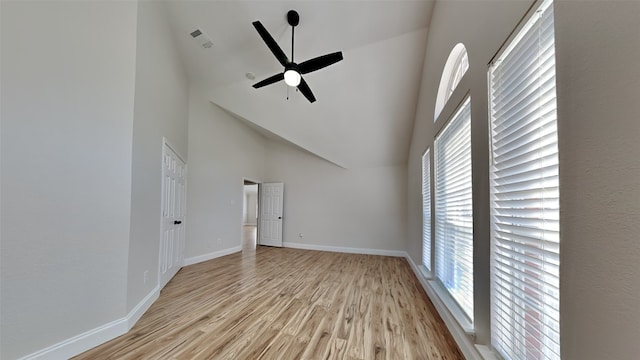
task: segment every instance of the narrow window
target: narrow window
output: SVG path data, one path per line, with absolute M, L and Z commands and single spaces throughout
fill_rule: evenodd
M 431 271 L 431 197 L 430 174 L 430 152 L 428 148 L 422 157 L 422 188 L 423 212 L 422 210 L 423 218 L 422 243 L 423 248 L 422 257 L 422 263 L 427 271 Z
M 559 198 L 554 29 L 552 1 L 545 1 L 538 10 L 489 69 L 491 129 L 491 185 L 492 241 L 491 247 L 492 345 L 506 360 L 545 359 L 551 360 L 560 359 L 559 310 Z
M 470 100 L 468 97 L 444 129 L 435 139 L 435 242 L 436 276 L 471 321 L 473 321 L 473 237 L 471 155 L 470 108 Z

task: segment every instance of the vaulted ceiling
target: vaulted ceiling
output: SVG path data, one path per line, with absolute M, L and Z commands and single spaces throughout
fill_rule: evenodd
M 344 168 L 386 166 L 406 163 L 422 72 L 428 27 L 433 1 L 180 1 L 167 1 L 170 20 L 192 84 L 205 93 L 209 100 L 263 132 L 276 136 Z M 311 104 L 299 93 L 282 82 L 257 89 L 250 85 L 284 70 L 251 25 L 253 21 L 260 20 L 287 55 L 291 53 L 291 28 L 286 21 L 286 13 L 293 8 L 300 14 L 300 22 L 295 31 L 295 55 L 297 63 L 330 52 L 343 51 L 344 61 L 303 76 L 318 100 Z M 209 50 L 201 47 L 189 34 L 198 28 L 212 39 L 213 45 Z M 248 72 L 255 74 L 254 81 L 245 77 Z

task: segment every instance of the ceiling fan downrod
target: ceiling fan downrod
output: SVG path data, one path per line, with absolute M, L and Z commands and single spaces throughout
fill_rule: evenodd
M 294 60 L 294 42 L 295 28 L 299 23 L 299 14 L 294 10 L 289 10 L 287 14 L 287 19 L 288 23 L 292 26 L 292 30 L 291 51 L 291 61 L 293 64 Z

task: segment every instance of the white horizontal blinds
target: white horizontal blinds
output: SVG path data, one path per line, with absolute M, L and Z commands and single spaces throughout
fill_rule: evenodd
M 473 239 L 472 194 L 470 111 L 470 99 L 468 98 L 435 140 L 435 241 L 436 245 L 435 250 L 435 272 L 438 279 L 460 306 L 472 322 L 473 320 Z
M 431 197 L 430 174 L 430 151 L 427 149 L 422 158 L 422 189 L 423 211 L 422 210 L 423 218 L 422 241 L 423 250 L 422 253 L 422 264 L 427 270 L 431 270 Z
M 553 9 L 551 1 L 547 1 L 514 39 L 499 59 L 490 69 L 491 142 L 492 152 L 491 176 L 492 210 L 492 270 L 491 274 L 492 298 L 492 344 L 505 359 L 560 359 L 559 317 L 559 200 L 556 118 L 555 63 Z

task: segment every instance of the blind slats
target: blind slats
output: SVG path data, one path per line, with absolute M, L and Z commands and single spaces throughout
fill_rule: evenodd
M 491 249 L 492 345 L 507 360 L 541 359 L 560 360 L 559 309 L 559 269 L 560 265 L 559 198 L 554 27 L 552 0 L 546 0 L 489 70 L 492 156 L 491 177 L 492 244 Z
M 431 197 L 430 174 L 430 152 L 428 148 L 422 158 L 422 178 L 423 212 L 423 231 L 422 235 L 423 244 L 422 261 L 423 265 L 427 270 L 431 270 Z
M 434 164 L 435 194 L 435 257 L 436 261 L 435 272 L 437 278 L 464 312 L 469 319 L 473 321 L 473 229 L 472 206 L 471 167 L 470 99 L 467 99 L 435 140 Z
M 494 298 L 503 309 L 518 310 L 525 310 L 526 307 L 535 307 L 539 309 L 539 311 L 544 311 L 544 294 L 536 293 L 534 288 L 529 287 L 526 298 L 516 295 L 512 295 L 510 298 L 514 300 L 510 302 L 504 302 L 504 297 L 498 298 Z M 500 287 L 498 291 L 502 290 L 506 293 L 511 294 L 508 290 L 512 285 L 510 282 L 504 282 L 499 284 Z M 541 327 L 542 324 L 539 319 L 533 320 L 532 321 L 533 328 Z M 552 332 L 557 332 L 557 329 L 548 329 Z M 540 297 L 540 299 L 535 299 L 536 295 Z M 522 285 L 523 289 L 527 287 L 526 285 Z
M 547 345 L 538 341 L 543 337 L 545 333 L 556 334 L 560 332 L 557 330 L 550 329 L 545 332 L 544 323 L 538 319 L 532 319 L 531 323 L 529 326 L 513 322 L 509 315 L 514 312 L 523 311 L 529 304 L 521 299 L 517 298 L 513 301 L 507 304 L 495 298 L 491 299 L 496 301 L 501 310 L 498 319 L 505 323 L 509 323 L 516 328 L 518 332 L 525 333 L 525 327 L 528 327 L 527 331 L 535 335 L 528 338 L 527 341 L 536 343 L 542 345 L 537 349 L 539 352 L 541 347 L 546 347 Z M 534 359 L 542 359 L 542 357 L 534 357 Z M 550 346 L 548 350 L 553 350 Z
M 521 33 L 522 37 L 519 41 L 515 41 L 512 43 L 513 47 L 509 54 L 505 52 L 504 56 L 510 55 L 511 61 L 508 63 L 504 64 L 504 66 L 496 70 L 496 72 L 506 72 L 520 69 L 516 66 L 530 60 L 526 55 L 528 54 L 527 49 L 534 49 L 538 48 L 537 39 L 540 35 L 550 32 L 553 32 L 553 23 L 550 24 L 537 24 L 540 26 L 537 30 L 537 34 L 527 32 Z M 535 55 L 532 59 L 536 59 Z M 544 37 L 548 39 L 548 36 Z
M 531 95 L 518 91 L 523 88 L 532 88 L 530 87 L 544 88 L 543 83 L 548 83 L 551 77 L 555 75 L 552 70 L 555 65 L 555 59 L 551 57 L 544 59 L 537 59 L 531 62 L 535 61 L 537 68 L 521 72 L 500 72 L 501 80 L 507 78 L 512 78 L 507 81 L 491 82 L 496 88 L 504 93 L 504 97 L 496 100 L 492 103 L 498 106 L 498 111 L 504 111 L 503 105 L 508 109 L 516 106 L 520 106 L 526 102 L 521 100 Z M 521 63 L 517 66 L 529 66 L 533 64 Z
M 544 142 L 549 135 L 554 135 L 553 128 L 554 118 L 549 118 L 545 121 L 536 121 L 529 124 L 506 136 L 499 136 L 504 134 L 497 134 L 495 142 L 499 149 L 498 154 L 504 154 L 533 143 Z M 533 115 L 539 119 L 540 119 L 540 116 Z

